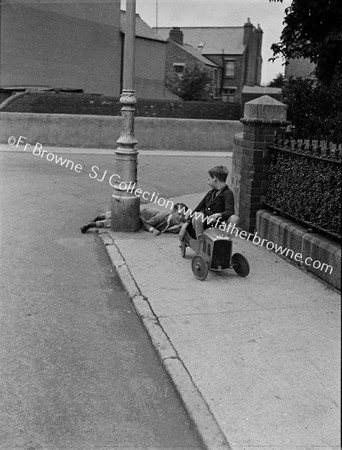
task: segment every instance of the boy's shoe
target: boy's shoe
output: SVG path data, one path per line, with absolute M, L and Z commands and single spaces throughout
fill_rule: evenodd
M 83 225 L 80 229 L 82 234 L 87 233 L 85 232 L 89 229 L 88 228 L 86 225 L 84 227 Z

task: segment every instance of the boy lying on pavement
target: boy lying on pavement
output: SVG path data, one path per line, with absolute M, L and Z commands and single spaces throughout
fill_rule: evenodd
M 157 210 L 150 207 L 146 207 L 140 211 L 141 228 L 142 228 L 156 236 L 166 232 L 171 233 L 179 233 L 186 220 L 185 216 L 188 209 L 186 205 L 182 203 L 175 203 L 171 212 Z M 93 222 L 91 222 L 81 227 L 81 232 L 86 233 L 91 228 L 111 228 L 111 212 L 109 211 L 96 217 Z

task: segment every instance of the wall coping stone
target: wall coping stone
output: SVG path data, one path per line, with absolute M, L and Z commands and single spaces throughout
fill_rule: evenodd
M 287 120 L 273 119 L 250 118 L 245 118 L 245 117 L 240 119 L 240 120 L 243 124 L 250 125 L 261 125 L 266 124 L 272 126 L 288 126 L 291 122 Z
M 293 263 L 318 277 L 338 289 L 341 290 L 341 274 L 340 270 L 341 264 L 341 245 L 337 242 L 329 238 L 317 233 L 309 233 L 306 228 L 290 219 L 286 217 L 275 215 L 268 210 L 260 209 L 256 215 L 256 229 L 259 236 L 273 242 L 278 239 L 277 244 L 289 248 L 291 242 L 297 242 L 298 248 L 291 249 L 296 252 L 299 251 L 304 257 L 309 256 L 333 267 L 333 273 L 329 274 L 307 265 L 301 265 L 293 260 L 285 258 Z M 285 238 L 285 242 L 278 242 L 281 237 Z
M 245 103 L 244 108 L 244 119 L 262 119 L 267 121 L 278 120 L 282 121 L 286 121 L 287 106 L 283 103 L 267 95 L 263 96 Z

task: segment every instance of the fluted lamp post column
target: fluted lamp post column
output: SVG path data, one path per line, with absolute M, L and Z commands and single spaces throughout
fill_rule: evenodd
M 135 0 L 126 0 L 126 22 L 124 42 L 124 59 L 123 82 L 123 88 L 120 99 L 120 102 L 123 106 L 121 110 L 122 120 L 122 129 L 121 134 L 117 142 L 119 145 L 115 151 L 116 157 L 116 172 L 120 177 L 115 184 L 111 199 L 111 230 L 116 231 L 134 232 L 138 230 L 140 226 L 139 212 L 140 204 L 140 198 L 134 194 L 134 185 L 136 188 L 137 178 L 137 158 L 138 152 L 135 148 L 137 141 L 134 135 L 134 119 L 136 99 L 135 92 L 135 41 L 136 9 Z

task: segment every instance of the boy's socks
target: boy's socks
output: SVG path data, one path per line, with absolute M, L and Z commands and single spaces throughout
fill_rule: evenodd
M 83 225 L 80 229 L 82 234 L 83 233 L 84 234 L 85 232 L 86 234 L 86 232 L 89 228 L 86 224 L 84 227 Z

